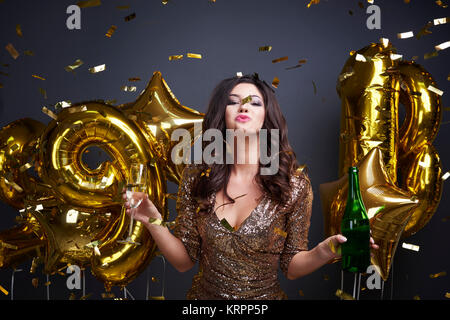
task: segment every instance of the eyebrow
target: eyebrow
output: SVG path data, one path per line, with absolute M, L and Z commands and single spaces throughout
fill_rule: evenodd
M 257 95 L 250 95 L 251 97 L 255 97 L 260 99 L 262 98 Z M 235 94 L 230 94 L 230 96 L 235 96 L 239 98 L 241 98 L 239 95 Z

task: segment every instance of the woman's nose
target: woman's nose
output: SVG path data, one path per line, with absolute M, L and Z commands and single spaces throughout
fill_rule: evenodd
M 241 104 L 239 108 L 238 112 L 248 112 L 248 109 L 246 105 L 248 104 L 245 103 L 243 104 Z

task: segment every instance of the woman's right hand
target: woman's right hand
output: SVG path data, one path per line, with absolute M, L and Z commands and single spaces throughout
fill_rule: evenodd
M 132 213 L 134 219 L 143 223 L 146 224 L 149 222 L 149 218 L 154 218 L 162 220 L 162 217 L 158 210 L 151 200 L 148 198 L 148 194 L 141 192 L 134 192 L 134 196 L 138 197 L 142 197 L 143 200 L 137 208 L 131 209 L 130 204 L 128 201 L 125 190 L 124 188 L 123 193 L 124 206 L 126 207 L 126 214 L 130 216 Z

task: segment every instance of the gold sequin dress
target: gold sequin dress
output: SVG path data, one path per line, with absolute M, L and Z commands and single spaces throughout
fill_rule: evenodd
M 272 300 L 287 299 L 279 284 L 278 277 L 278 264 L 286 276 L 289 263 L 294 255 L 303 250 L 308 250 L 308 232 L 310 223 L 313 195 L 310 181 L 305 173 L 298 172 L 290 177 L 291 189 L 290 200 L 282 207 L 265 195 L 257 206 L 236 231 L 231 231 L 222 225 L 214 211 L 215 192 L 208 199 L 210 205 L 208 214 L 196 214 L 197 204 L 191 196 L 191 190 L 195 177 L 195 164 L 189 164 L 184 169 L 178 193 L 178 198 L 176 207 L 177 216 L 173 234 L 183 242 L 191 259 L 199 264 L 199 273 L 194 276 L 192 286 L 187 294 L 187 299 L 211 300 L 228 299 L 268 299 Z

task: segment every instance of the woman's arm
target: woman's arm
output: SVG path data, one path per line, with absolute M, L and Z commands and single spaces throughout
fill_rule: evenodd
M 190 257 L 182 241 L 172 234 L 167 227 L 149 223 L 149 218 L 153 218 L 162 220 L 162 217 L 158 210 L 150 199 L 148 199 L 148 195 L 146 193 L 142 202 L 138 208 L 134 209 L 133 214 L 134 219 L 141 222 L 149 231 L 156 244 L 161 252 L 168 261 L 172 265 L 180 272 L 185 272 L 192 268 L 196 264 Z M 127 207 L 126 213 L 130 216 L 130 206 L 124 193 L 123 197 L 125 201 L 124 205 Z
M 330 244 L 330 240 L 332 243 L 334 248 L 338 248 L 343 243 L 348 240 L 343 235 L 337 234 L 327 238 L 312 249 L 308 251 L 301 251 L 294 255 L 290 262 L 288 267 L 287 278 L 290 280 L 294 280 L 298 278 L 309 274 L 331 261 L 331 260 L 341 258 L 341 255 L 338 250 L 332 251 Z M 379 248 L 379 246 L 375 244 L 373 238 L 370 236 L 370 247 L 375 250 Z

